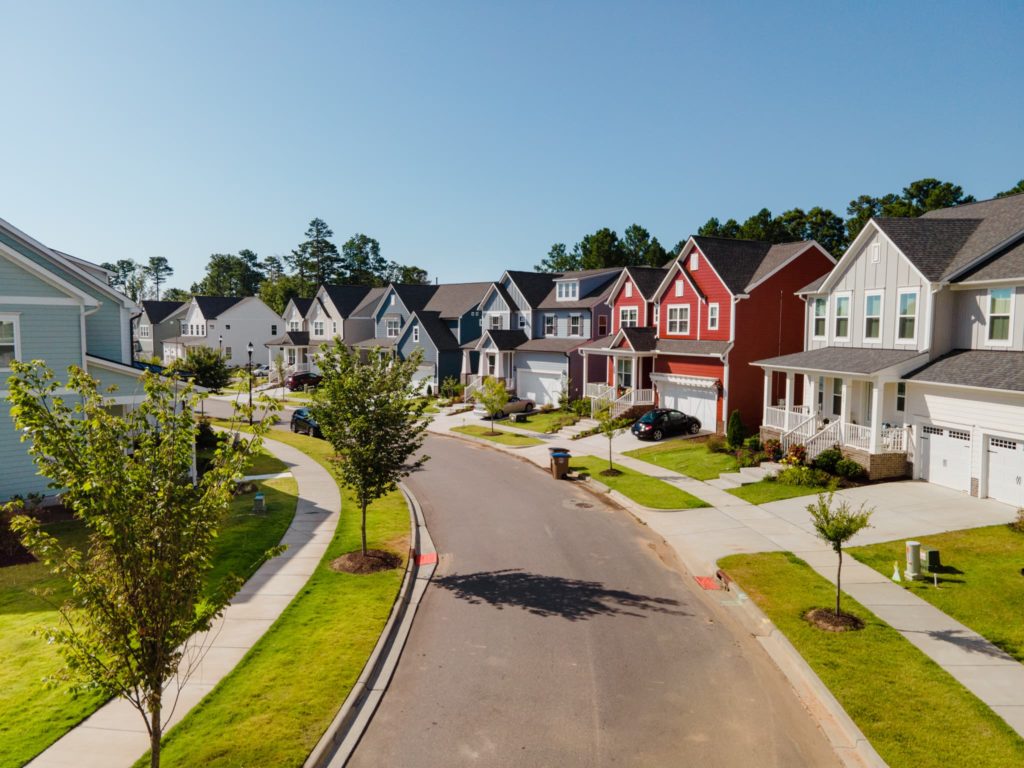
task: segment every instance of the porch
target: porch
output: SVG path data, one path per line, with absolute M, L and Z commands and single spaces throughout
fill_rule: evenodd
M 654 359 L 654 353 L 640 353 L 628 348 L 617 348 L 601 349 L 599 359 L 605 370 L 604 382 L 590 382 L 590 354 L 596 350 L 580 349 L 583 359 L 584 397 L 591 398 L 591 413 L 594 418 L 603 408 L 610 407 L 612 416 L 617 418 L 636 408 L 642 407 L 649 408 L 655 405 L 655 391 L 651 381 Z

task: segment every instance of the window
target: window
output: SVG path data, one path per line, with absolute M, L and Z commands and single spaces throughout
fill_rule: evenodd
M 684 294 L 684 281 L 681 279 L 677 279 L 674 286 L 675 296 L 678 297 L 682 297 Z
M 582 329 L 582 319 L 580 315 L 571 315 L 569 318 L 569 336 L 580 336 Z
M 412 329 L 412 340 L 414 343 L 418 343 L 420 338 L 419 330 L 419 326 L 417 326 Z
M 145 325 L 140 324 L 139 329 L 139 338 L 149 338 L 151 334 L 151 326 L 147 324 Z
M 324 333 L 324 323 L 321 321 L 314 321 L 314 336 L 322 336 Z
M 632 368 L 633 362 L 631 358 L 619 357 L 616 361 L 616 383 L 618 387 L 625 388 L 630 388 L 633 386 L 632 381 Z
M 394 294 L 392 293 L 389 298 L 389 305 L 393 306 L 395 303 L 396 298 Z
M 297 321 L 289 321 L 289 332 L 296 332 L 301 331 L 301 322 Z
M 899 291 L 897 305 L 898 319 L 897 342 L 913 342 L 916 338 L 916 320 L 918 297 L 918 289 L 904 289 Z
M 816 397 L 817 411 L 820 415 L 825 410 L 823 406 L 825 393 L 825 377 L 818 377 L 816 389 Z
M 389 318 L 385 320 L 386 332 L 386 336 L 389 338 L 396 338 L 399 333 L 400 324 L 398 318 Z
M 557 282 L 557 300 L 575 300 L 578 296 L 578 282 L 574 281 L 569 282 Z
M 906 390 L 906 382 L 897 382 L 896 403 L 896 412 L 905 412 Z
M 719 327 L 719 303 L 710 303 L 708 306 L 708 330 L 717 330 Z
M 287 347 L 287 355 L 288 365 L 296 365 L 296 349 L 293 347 Z
M 835 313 L 834 336 L 837 341 L 842 341 L 849 340 L 850 320 L 850 296 L 848 295 L 837 295 L 835 298 Z
M 877 264 L 880 260 L 880 242 L 876 240 L 872 245 L 871 252 L 871 263 Z
M 498 314 L 492 314 L 488 316 L 488 328 L 492 330 L 502 329 L 503 324 L 502 317 Z
M 552 336 L 556 335 L 556 319 L 554 315 L 549 314 L 544 316 L 544 336 Z
M 180 321 L 180 335 L 187 335 L 189 325 L 184 321 Z
M 881 340 L 881 333 L 882 291 L 867 292 L 865 296 L 864 325 L 864 342 L 877 342 Z
M 654 304 L 653 309 L 653 323 L 656 329 L 659 327 L 660 315 L 660 304 Z
M 207 333 L 206 326 L 204 323 L 202 326 L 201 335 L 205 336 Z
M 823 339 L 826 337 L 827 319 L 827 299 L 823 298 L 814 298 L 813 309 L 813 337 L 816 339 Z
M 842 413 L 842 406 L 843 384 L 841 379 L 835 378 L 833 382 L 832 409 L 833 414 L 838 415 Z
M 602 315 L 597 318 L 598 336 L 601 337 L 606 336 L 608 331 L 608 318 L 604 315 Z
M 635 307 L 624 307 L 620 309 L 620 327 L 636 327 L 638 324 L 638 309 Z
M 690 271 L 697 271 L 699 264 L 699 254 L 695 251 L 690 254 Z
M 332 334 L 337 334 L 337 322 L 332 321 Z
M 487 376 L 496 376 L 496 355 L 490 353 L 487 357 Z
M 225 330 L 230 330 L 231 327 L 230 324 L 226 324 L 225 326 Z M 211 326 L 212 328 L 212 323 Z
M 667 334 L 685 335 L 689 333 L 689 326 L 690 308 L 687 304 L 683 306 L 671 306 L 667 307 Z
M 276 324 L 272 324 L 271 327 L 271 335 L 275 337 L 278 333 L 278 327 Z
M 225 359 L 230 360 L 232 357 L 232 348 L 229 346 L 223 348 L 223 355 Z
M 988 330 L 987 334 L 988 342 L 993 344 L 1010 343 L 1011 319 L 1013 292 L 1012 288 L 989 289 L 988 296 Z
M 520 314 L 518 320 L 518 325 L 520 329 L 525 329 L 527 326 L 527 320 L 525 314 Z
M 631 282 L 627 281 L 624 287 L 624 291 L 625 297 L 629 298 L 633 296 L 633 286 Z
M 0 369 L 9 369 L 13 361 L 18 359 L 20 343 L 18 328 L 18 317 L 14 315 L 0 316 Z

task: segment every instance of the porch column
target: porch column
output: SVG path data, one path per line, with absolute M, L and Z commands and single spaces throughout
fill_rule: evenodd
M 462 359 L 461 372 L 464 378 L 472 373 L 470 366 L 470 351 L 466 349 L 462 351 Z
M 586 395 L 589 378 L 588 374 L 589 366 L 589 356 L 586 350 L 582 351 L 583 365 L 583 371 L 582 378 L 583 378 L 581 391 L 584 398 Z
M 841 379 L 841 406 L 840 417 L 842 436 L 844 443 L 846 438 L 846 426 L 849 422 L 849 398 L 851 387 L 846 377 Z
M 631 358 L 631 377 L 630 400 L 631 403 L 635 403 L 638 380 L 638 376 L 637 365 L 638 357 L 634 354 Z
M 793 371 L 787 371 L 786 375 L 785 392 L 785 424 L 786 430 L 792 429 L 795 425 L 791 424 L 791 413 L 793 408 L 794 392 L 794 377 L 795 375 Z
M 763 403 L 763 409 L 762 422 L 766 424 L 768 420 L 767 409 L 771 406 L 772 386 L 772 371 L 769 369 L 764 369 Z
M 878 453 L 881 442 L 881 411 L 883 384 L 879 382 L 872 385 L 871 402 L 871 430 L 869 447 L 872 454 Z

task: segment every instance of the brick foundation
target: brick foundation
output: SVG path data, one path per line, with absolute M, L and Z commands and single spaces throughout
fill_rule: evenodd
M 910 466 L 907 461 L 906 453 L 888 453 L 872 454 L 861 449 L 842 447 L 841 450 L 844 456 L 860 463 L 867 471 L 869 480 L 880 480 L 907 476 L 910 471 Z

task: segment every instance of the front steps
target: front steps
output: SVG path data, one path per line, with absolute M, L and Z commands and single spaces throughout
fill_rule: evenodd
M 582 433 L 596 428 L 598 424 L 597 420 L 586 418 L 581 418 L 575 425 L 564 427 L 558 432 L 558 436 L 564 436 L 571 439 Z
M 708 485 L 723 490 L 727 490 L 758 482 L 769 476 L 774 476 L 782 466 L 774 462 L 765 462 L 757 467 L 748 467 L 740 468 L 738 472 L 721 474 L 719 478 L 706 481 Z

